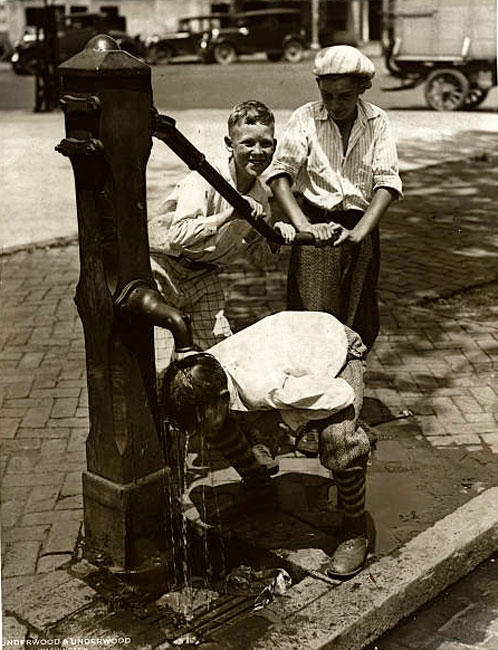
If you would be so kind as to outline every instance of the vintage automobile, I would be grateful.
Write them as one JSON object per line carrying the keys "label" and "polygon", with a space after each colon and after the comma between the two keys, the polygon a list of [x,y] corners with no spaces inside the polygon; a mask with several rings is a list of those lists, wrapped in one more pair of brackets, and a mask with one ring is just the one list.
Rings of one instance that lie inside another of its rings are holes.
{"label": "vintage automobile", "polygon": [[[73,15],[61,16],[57,31],[57,61],[61,63],[82,50],[90,38],[99,33],[106,33],[115,39],[121,48],[135,56],[141,56],[143,52],[143,45],[138,39],[134,39],[126,33],[125,19],[121,16],[111,18],[104,14],[82,12]],[[43,50],[42,43],[45,37],[42,30],[37,34],[35,28],[28,28],[20,41],[15,44],[14,51],[11,57],[11,63],[15,73],[31,75],[36,73],[38,60]]]}
{"label": "vintage automobile", "polygon": [[302,25],[302,17],[300,11],[292,9],[269,9],[249,11],[234,16],[234,24],[226,28],[216,28],[204,33],[200,42],[200,47],[202,60],[207,63],[214,62],[226,65],[234,62],[239,55],[265,52],[269,61],[277,61],[281,59],[288,62],[297,63],[303,58],[305,50],[309,47],[309,39],[306,31]]}
{"label": "vintage automobile", "polygon": [[145,57],[148,63],[153,64],[167,63],[175,57],[188,55],[198,57],[199,53],[199,43],[204,33],[210,30],[229,26],[232,17],[226,13],[214,13],[204,15],[192,16],[179,19],[177,31],[151,35],[145,39]]}
{"label": "vintage automobile", "polygon": [[385,16],[385,28],[384,55],[387,68],[393,76],[401,79],[402,85],[394,91],[423,85],[426,102],[430,108],[439,111],[472,110],[484,102],[490,89],[497,84],[497,53],[496,49],[497,25],[496,0],[391,0],[390,11]]}

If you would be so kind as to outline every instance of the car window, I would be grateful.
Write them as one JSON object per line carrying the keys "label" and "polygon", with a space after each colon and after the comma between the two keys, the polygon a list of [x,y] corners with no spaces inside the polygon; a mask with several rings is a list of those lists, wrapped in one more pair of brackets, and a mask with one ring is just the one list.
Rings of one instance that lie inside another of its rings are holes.
{"label": "car window", "polygon": [[180,19],[178,25],[178,31],[188,31],[195,34],[210,30],[210,29],[219,28],[228,24],[229,22],[228,17],[222,21],[218,16],[199,16],[197,17],[192,17],[184,19]]}
{"label": "car window", "polygon": [[259,29],[286,30],[291,31],[299,28],[301,23],[300,13],[285,13],[273,12],[268,14],[260,13],[241,16],[236,19],[236,26],[241,27],[245,26],[251,29],[258,27]]}
{"label": "car window", "polygon": [[281,14],[283,15],[279,16],[279,21],[280,25],[284,25],[287,27],[292,27],[297,26],[295,25],[299,23],[299,17],[293,14]]}

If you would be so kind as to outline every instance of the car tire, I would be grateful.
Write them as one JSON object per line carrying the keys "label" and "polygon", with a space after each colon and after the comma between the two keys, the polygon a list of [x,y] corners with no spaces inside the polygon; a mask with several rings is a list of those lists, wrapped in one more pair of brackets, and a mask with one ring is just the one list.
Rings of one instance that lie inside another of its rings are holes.
{"label": "car tire", "polygon": [[149,51],[147,59],[149,63],[153,65],[160,64],[166,64],[170,62],[173,56],[173,51],[168,47],[161,47],[153,46]]}
{"label": "car tire", "polygon": [[283,51],[282,57],[284,61],[291,63],[299,63],[303,59],[304,55],[304,48],[301,42],[295,40],[291,40],[285,44]]}
{"label": "car tire", "polygon": [[235,48],[229,43],[220,43],[214,47],[213,54],[214,61],[219,64],[223,65],[227,65],[232,64],[236,60],[237,54]]}
{"label": "car tire", "polygon": [[441,111],[454,111],[462,109],[465,105],[466,100],[469,90],[469,82],[466,76],[458,70],[447,68],[432,71],[428,76],[424,86],[424,94],[428,106],[434,110]]}

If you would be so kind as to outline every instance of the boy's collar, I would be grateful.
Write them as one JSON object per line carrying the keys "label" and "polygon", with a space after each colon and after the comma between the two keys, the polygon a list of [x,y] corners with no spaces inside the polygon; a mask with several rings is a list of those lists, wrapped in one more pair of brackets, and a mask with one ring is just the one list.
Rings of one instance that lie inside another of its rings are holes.
{"label": "boy's collar", "polygon": [[[359,98],[358,98],[357,102],[358,118],[363,122],[367,120],[376,119],[380,114],[380,109],[373,105]],[[316,107],[316,119],[327,121],[330,118],[323,102],[319,100]]]}

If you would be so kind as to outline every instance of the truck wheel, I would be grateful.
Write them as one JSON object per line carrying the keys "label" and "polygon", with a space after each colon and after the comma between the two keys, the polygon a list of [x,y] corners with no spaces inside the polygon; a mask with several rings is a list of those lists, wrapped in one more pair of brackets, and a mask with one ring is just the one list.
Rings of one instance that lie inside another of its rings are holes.
{"label": "truck wheel", "polygon": [[424,88],[425,99],[430,108],[439,111],[453,111],[458,110],[464,107],[469,89],[469,82],[465,75],[458,70],[448,69],[434,70],[427,78]]}
{"label": "truck wheel", "polygon": [[487,97],[488,93],[488,89],[483,89],[476,87],[472,87],[469,91],[467,95],[465,103],[464,108],[470,110],[480,105]]}
{"label": "truck wheel", "polygon": [[304,47],[300,42],[296,40],[292,40],[285,44],[282,57],[284,61],[292,63],[299,63],[303,59],[304,53]]}
{"label": "truck wheel", "polygon": [[228,65],[233,63],[236,58],[236,52],[234,48],[231,44],[227,43],[222,43],[215,46],[213,53],[214,59],[217,63],[224,65]]}

